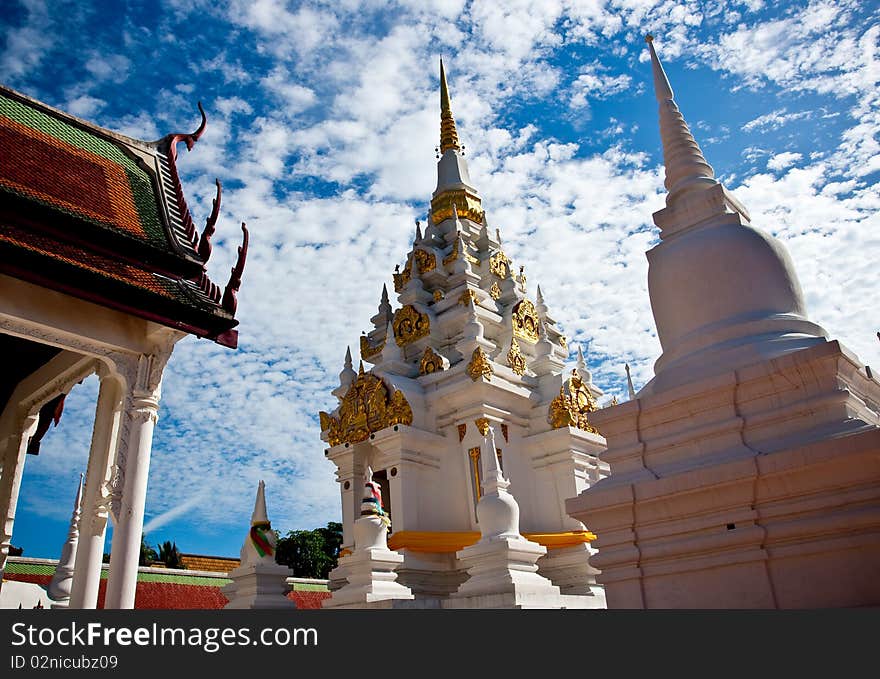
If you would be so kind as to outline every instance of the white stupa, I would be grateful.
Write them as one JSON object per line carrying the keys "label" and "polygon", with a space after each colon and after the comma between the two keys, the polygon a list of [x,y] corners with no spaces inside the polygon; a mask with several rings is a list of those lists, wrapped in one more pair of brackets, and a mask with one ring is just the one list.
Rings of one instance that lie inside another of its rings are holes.
{"label": "white stupa", "polygon": [[668,194],[666,207],[653,215],[662,241],[648,253],[651,303],[663,352],[655,365],[655,377],[628,402],[595,413],[593,421],[607,439],[608,449],[600,456],[610,464],[612,474],[566,503],[567,511],[596,531],[598,551],[591,562],[600,569],[609,608],[783,608],[880,605],[880,386],[857,357],[808,318],[798,278],[784,245],[750,224],[746,209],[717,181],[673,99],[673,93],[649,36],[648,40],[660,120]]}
{"label": "white stupa", "polygon": [[[509,481],[503,477],[496,454],[482,456],[482,494],[477,506],[481,536],[478,542],[459,551],[456,555],[467,568],[468,578],[443,606],[448,608],[563,608],[560,588],[538,573],[537,561],[547,553],[546,547],[523,537],[519,530],[520,511],[515,499],[508,491]],[[483,439],[483,450],[496,450],[495,431],[488,426]]]}
{"label": "white stupa", "polygon": [[589,564],[591,532],[564,511],[564,501],[599,480],[608,469],[597,457],[605,442],[590,423],[603,391],[593,383],[585,364],[566,370],[570,349],[539,287],[531,294],[523,267],[516,267],[502,247],[500,229],[490,225],[467,164],[452,113],[445,71],[440,63],[440,135],[436,185],[426,223],[416,224],[412,248],[393,276],[395,300],[383,288],[377,313],[371,319],[372,328],[360,337],[361,363],[356,373],[347,354],[334,409],[321,414],[322,439],[326,442],[325,454],[336,466],[341,495],[345,551],[353,550],[364,469],[373,468],[393,524],[387,544],[405,557],[397,572],[399,581],[424,600],[448,598],[468,576],[468,567],[456,554],[480,540],[482,528],[477,509],[482,487],[482,457],[498,452],[484,450],[483,426],[495,427],[503,471],[520,511],[520,528],[525,537],[546,547],[546,554],[538,560],[538,571],[566,594],[594,597],[595,569]]}
{"label": "white stupa", "polygon": [[224,608],[237,609],[281,609],[296,608],[295,603],[286,597],[287,587],[286,579],[290,574],[290,568],[275,562],[276,538],[267,515],[265,496],[265,483],[261,480],[258,485],[256,499],[251,521],[251,526],[240,551],[240,565],[228,574],[233,581],[222,589],[229,601]]}
{"label": "white stupa", "polygon": [[63,547],[60,559],[48,587],[48,595],[52,602],[51,608],[68,608],[75,569],[76,556],[79,538],[79,524],[80,520],[83,485],[83,476],[81,472],[74,502],[74,506],[69,527],[67,539]]}
{"label": "white stupa", "polygon": [[372,470],[367,466],[364,477],[364,490],[361,506],[361,514],[354,524],[354,547],[353,552],[340,558],[334,577],[347,580],[345,585],[333,591],[331,597],[321,602],[324,608],[381,608],[392,607],[396,601],[408,601],[414,598],[410,589],[398,583],[395,571],[403,561],[403,556],[389,549],[387,545],[387,531],[390,521],[382,505],[381,489],[373,480]]}

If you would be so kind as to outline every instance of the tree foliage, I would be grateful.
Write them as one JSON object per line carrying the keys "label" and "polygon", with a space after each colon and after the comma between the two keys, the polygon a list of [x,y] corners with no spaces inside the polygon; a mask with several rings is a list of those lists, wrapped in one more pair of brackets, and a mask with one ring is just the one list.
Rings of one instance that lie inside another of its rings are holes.
{"label": "tree foliage", "polygon": [[170,541],[166,541],[158,546],[158,560],[162,562],[169,568],[182,569],[186,568],[181,559],[181,554],[175,542]]}
{"label": "tree foliage", "polygon": [[139,560],[139,566],[148,566],[159,559],[156,551],[146,543],[145,536],[142,537]]}
{"label": "tree foliage", "polygon": [[336,565],[343,538],[342,531],[342,524],[338,522],[329,522],[326,527],[309,530],[289,531],[285,537],[279,539],[276,548],[276,562],[291,567],[294,577],[322,578],[326,579],[329,573]]}

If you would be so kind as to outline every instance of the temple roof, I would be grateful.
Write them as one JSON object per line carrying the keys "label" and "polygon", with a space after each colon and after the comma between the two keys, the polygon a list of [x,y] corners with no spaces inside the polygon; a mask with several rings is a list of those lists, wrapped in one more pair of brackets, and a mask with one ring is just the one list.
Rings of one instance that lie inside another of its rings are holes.
{"label": "temple roof", "polygon": [[183,194],[176,167],[177,143],[184,142],[190,149],[204,131],[207,120],[202,110],[202,125],[191,134],[172,134],[153,142],[132,139],[83,121],[0,85],[0,259],[3,273],[233,347],[237,346],[235,299],[247,250],[247,230],[243,224],[244,244],[225,291],[210,281],[205,271],[219,209],[220,189],[201,236],[196,231]]}

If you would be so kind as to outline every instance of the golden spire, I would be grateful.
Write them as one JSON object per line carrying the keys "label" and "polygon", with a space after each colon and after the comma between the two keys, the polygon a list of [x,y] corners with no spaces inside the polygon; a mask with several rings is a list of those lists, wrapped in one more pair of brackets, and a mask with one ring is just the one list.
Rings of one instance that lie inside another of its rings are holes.
{"label": "golden spire", "polygon": [[440,64],[440,97],[441,101],[440,152],[442,153],[449,149],[460,150],[460,147],[455,122],[452,114],[448,89],[443,63],[441,57]]}

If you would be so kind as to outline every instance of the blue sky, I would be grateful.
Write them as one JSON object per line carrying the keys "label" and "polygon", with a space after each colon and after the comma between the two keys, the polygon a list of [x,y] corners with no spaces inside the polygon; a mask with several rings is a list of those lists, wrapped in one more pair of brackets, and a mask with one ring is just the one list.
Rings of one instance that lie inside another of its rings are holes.
{"label": "blue sky", "polygon": [[[539,282],[551,312],[573,344],[585,346],[595,383],[625,399],[624,362],[630,363],[637,388],[649,380],[659,351],[647,292],[645,252],[658,238],[650,214],[663,206],[662,158],[644,34],[651,31],[685,117],[717,174],[751,212],[753,224],[778,236],[792,252],[812,318],[869,364],[880,365],[875,306],[880,219],[879,9],[875,3],[825,0],[777,3],[748,0],[725,2],[518,0],[512,3],[441,0],[283,2],[279,0],[76,2],[10,0],[0,17],[0,82],[107,128],[145,140],[196,128],[198,100],[208,109],[208,130],[191,153],[181,152],[179,166],[188,202],[198,224],[209,214],[215,176],[224,183],[223,208],[208,273],[222,285],[234,259],[241,220],[251,228],[251,249],[239,298],[240,348],[234,352],[190,337],[178,345],[167,368],[151,469],[146,526],[150,543],[173,539],[184,552],[236,555],[246,532],[258,479],[266,479],[270,520],[281,530],[316,527],[341,517],[333,465],[324,459],[316,411],[331,408],[344,353],[370,325],[381,291],[410,248],[415,219],[424,219],[436,179],[434,149],[439,140],[438,57],[444,56],[458,129],[491,226],[500,228],[506,251],[527,273],[531,293]],[[94,378],[73,389],[60,426],[48,432],[40,456],[28,458],[13,542],[29,556],[59,556],[80,470],[84,470],[97,387]]]}

